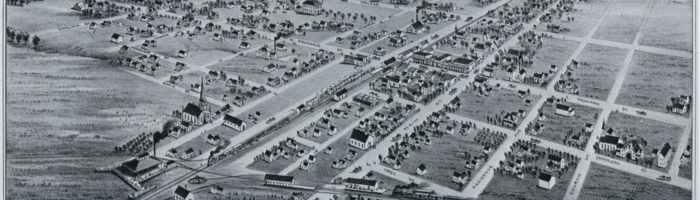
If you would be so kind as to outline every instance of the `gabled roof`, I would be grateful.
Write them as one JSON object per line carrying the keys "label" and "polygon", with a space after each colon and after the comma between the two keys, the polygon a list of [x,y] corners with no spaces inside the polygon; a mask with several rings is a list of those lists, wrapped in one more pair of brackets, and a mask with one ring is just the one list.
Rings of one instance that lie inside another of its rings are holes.
{"label": "gabled roof", "polygon": [[567,110],[567,111],[571,109],[572,109],[571,106],[564,104],[556,104],[556,109],[563,110]]}
{"label": "gabled roof", "polygon": [[670,144],[669,143],[665,143],[664,147],[662,148],[660,152],[662,156],[667,156],[671,148]]}
{"label": "gabled roof", "polygon": [[153,159],[149,157],[147,157],[141,160],[134,159],[123,163],[122,165],[131,172],[134,173],[139,173],[143,171],[156,166],[161,163],[160,161]]}
{"label": "gabled roof", "polygon": [[599,141],[599,142],[604,143],[613,144],[617,144],[619,140],[619,137],[606,135],[606,136],[601,137]]}
{"label": "gabled roof", "polygon": [[370,136],[363,131],[357,129],[353,129],[353,131],[350,138],[354,140],[356,140],[364,143],[365,141],[366,143]]}
{"label": "gabled roof", "polygon": [[243,121],[235,117],[228,114],[227,113],[224,117],[224,120],[232,123],[238,126],[242,125],[243,123]]}
{"label": "gabled roof", "polygon": [[539,180],[550,181],[552,178],[553,177],[549,174],[544,173],[540,173],[538,177]]}
{"label": "gabled roof", "polygon": [[202,112],[202,111],[199,106],[193,104],[189,102],[183,111],[183,112],[194,116],[200,116]]}
{"label": "gabled roof", "polygon": [[343,96],[341,95],[347,94],[347,89],[344,88],[335,93],[336,96]]}
{"label": "gabled roof", "polygon": [[175,194],[180,197],[185,198],[190,194],[190,191],[186,189],[181,186],[178,186],[176,190],[175,189]]}
{"label": "gabled roof", "polygon": [[377,181],[375,180],[358,179],[356,178],[347,178],[345,181],[346,183],[362,185],[373,186],[377,185]]}

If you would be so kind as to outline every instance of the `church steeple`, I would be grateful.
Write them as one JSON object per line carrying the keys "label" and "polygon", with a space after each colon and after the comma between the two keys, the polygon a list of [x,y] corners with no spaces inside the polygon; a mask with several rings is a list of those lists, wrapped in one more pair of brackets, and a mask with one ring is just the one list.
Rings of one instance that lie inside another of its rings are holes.
{"label": "church steeple", "polygon": [[204,86],[203,77],[201,77],[200,89],[199,104],[200,108],[204,110],[205,108],[204,91]]}

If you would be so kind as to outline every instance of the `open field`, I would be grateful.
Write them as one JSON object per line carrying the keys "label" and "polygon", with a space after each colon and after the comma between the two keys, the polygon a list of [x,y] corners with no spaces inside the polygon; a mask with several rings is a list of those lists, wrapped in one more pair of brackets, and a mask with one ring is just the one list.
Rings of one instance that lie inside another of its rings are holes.
{"label": "open field", "polygon": [[[669,56],[636,51],[629,70],[619,95],[616,100],[616,103],[626,105],[663,112],[666,112],[666,106],[672,104],[670,97],[677,97],[681,95],[692,95],[692,59]],[[684,116],[689,116],[687,112]]]}
{"label": "open field", "polygon": [[579,199],[644,199],[648,200],[655,199],[672,199],[676,200],[685,199],[691,199],[691,191],[680,188],[657,181],[629,174],[604,166],[594,163],[592,163],[580,194]]}
{"label": "open field", "polygon": [[211,62],[244,50],[239,47],[242,42],[246,42],[250,44],[250,48],[258,48],[264,44],[271,43],[271,41],[263,39],[244,40],[240,39],[226,38],[222,41],[214,41],[212,33],[207,32],[205,35],[198,35],[191,40],[184,36],[163,37],[163,38],[157,40],[157,47],[151,50],[151,51],[170,57],[177,57],[177,52],[180,50],[187,50],[189,54],[188,57],[180,59],[187,63],[196,65],[200,65]]}
{"label": "open field", "polygon": [[[122,71],[115,66],[102,61],[78,57],[43,54],[8,47],[10,51],[8,63],[8,92],[8,107],[7,152],[9,156],[17,155],[52,154],[78,155],[85,154],[107,154],[112,152],[114,146],[120,145],[141,132],[159,131],[172,112],[179,109],[188,102],[196,100],[189,96],[152,83]],[[47,69],[47,65],[53,66]]]}
{"label": "open field", "polygon": [[[556,65],[558,68],[558,70],[565,70],[564,64],[570,57],[578,46],[580,42],[567,40],[552,38],[542,38],[542,47],[536,50],[535,54],[532,58],[533,63],[527,68],[524,69],[527,70],[527,74],[530,75],[537,73],[545,73],[549,72],[551,65]],[[498,70],[494,75],[504,80],[509,75],[503,70]],[[555,76],[551,75],[548,77],[552,78]]]}
{"label": "open field", "polygon": [[[692,166],[694,161],[693,160],[697,156],[693,156],[691,153],[690,163],[684,166],[682,165],[681,164],[679,172],[679,176],[682,177],[693,180],[692,179],[693,177],[693,166]],[[691,147],[690,151],[692,154],[693,150],[693,134],[690,134],[689,137],[688,141],[688,145]],[[681,149],[685,149],[683,148],[679,149],[680,152],[678,153],[682,153],[684,152],[680,151]]]}
{"label": "open field", "polygon": [[[633,41],[636,35],[640,30],[642,25],[643,16],[647,14],[646,9],[652,4],[648,3],[652,0],[619,0],[614,2],[608,14],[603,20],[599,28],[593,36],[593,38],[613,41],[627,43],[631,44]],[[653,23],[648,25],[653,26]]]}
{"label": "open field", "polygon": [[110,41],[112,34],[116,33],[124,35],[127,27],[121,26],[115,24],[109,27],[99,27],[91,30],[87,27],[82,27],[56,32],[48,33],[42,36],[38,49],[42,51],[59,53],[58,52],[70,55],[101,58],[115,58],[118,52],[110,52],[109,49],[114,47],[118,47],[122,45]]}
{"label": "open field", "polygon": [[356,158],[360,158],[367,152],[350,146],[349,143],[350,131],[344,133],[340,132],[337,134],[345,134],[344,136],[328,146],[333,149],[331,154],[324,153],[323,150],[316,154],[316,162],[307,170],[302,170],[297,168],[287,175],[298,177],[302,177],[313,184],[309,186],[318,187],[331,183],[334,177],[343,171],[345,169],[338,169],[332,168],[332,163],[340,159],[345,160],[347,164],[346,166],[352,166],[353,162],[345,159],[346,156],[351,149],[358,153]]}
{"label": "open field", "polygon": [[693,1],[686,0],[674,1],[655,1],[650,15],[648,17],[647,25],[642,28],[642,35],[639,41],[640,45],[645,45],[687,51],[692,51],[692,45],[693,31],[692,26],[688,26],[693,23],[692,4]]}
{"label": "open field", "polygon": [[617,74],[622,67],[626,54],[628,50],[612,47],[603,46],[594,44],[588,44],[579,55],[576,59],[580,64],[572,73],[571,82],[577,85],[579,93],[582,96],[590,97],[603,100],[606,100],[615,81]]}
{"label": "open field", "polygon": [[[457,96],[460,100],[461,106],[455,113],[455,114],[484,122],[489,122],[488,118],[495,119],[497,115],[503,116],[506,113],[513,112],[517,112],[521,109],[525,111],[525,116],[532,108],[525,105],[525,99],[531,99],[532,103],[537,102],[540,96],[534,95],[528,95],[523,99],[519,97],[517,91],[506,89],[494,89],[489,96],[478,96],[474,90],[468,89]],[[520,123],[523,119],[521,118],[516,122]]]}
{"label": "open field", "polygon": [[601,109],[575,104],[570,104],[575,110],[575,114],[571,117],[555,114],[555,109],[553,106],[543,105],[542,111],[546,117],[545,122],[539,122],[544,125],[544,129],[535,137],[543,138],[543,139],[561,144],[565,144],[564,141],[566,134],[570,131],[577,133],[584,131],[586,123],[594,124],[596,121]]}
{"label": "open field", "polygon": [[127,156],[99,156],[101,157],[47,158],[11,159],[7,160],[6,183],[7,190],[5,196],[9,199],[44,199],[48,198],[53,199],[125,199],[129,193],[135,191],[115,175],[111,173],[98,173],[94,172],[95,168],[106,164],[125,160]]}
{"label": "open field", "polygon": [[299,159],[306,159],[314,150],[310,147],[299,143],[296,144],[300,146],[298,150],[304,150],[308,152],[301,157],[297,156],[296,150],[294,150],[288,147],[283,145],[279,146],[290,154],[290,158],[284,158],[280,156],[280,157],[268,163],[268,162],[261,160],[257,160],[245,167],[247,168],[274,174],[278,174],[279,173],[289,166],[290,166]]}
{"label": "open field", "polygon": [[61,27],[79,24],[89,21],[89,19],[83,19],[78,11],[71,10],[71,7],[78,1],[70,0],[53,0],[49,1],[33,1],[30,3],[21,7],[19,6],[7,6],[7,26],[31,33]]}
{"label": "open field", "polygon": [[[401,30],[409,25],[414,18],[416,12],[408,12],[397,16],[393,16],[388,20],[374,25],[361,30],[359,35],[360,37],[364,36],[368,34],[378,33],[383,31],[387,31],[387,35],[388,34],[393,31],[397,30]],[[339,43],[335,40],[328,44],[338,47],[347,48],[351,48],[351,41],[344,41],[343,43]],[[362,49],[362,46],[357,48]],[[374,42],[373,40],[368,43]]]}

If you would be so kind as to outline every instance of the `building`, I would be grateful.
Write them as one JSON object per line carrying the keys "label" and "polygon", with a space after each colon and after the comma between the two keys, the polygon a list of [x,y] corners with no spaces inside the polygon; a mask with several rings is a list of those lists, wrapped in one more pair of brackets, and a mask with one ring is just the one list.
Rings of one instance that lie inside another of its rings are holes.
{"label": "building", "polygon": [[265,184],[265,185],[274,186],[289,187],[293,187],[295,184],[295,180],[293,176],[287,176],[271,174],[266,174],[264,178]]}
{"label": "building", "polygon": [[425,32],[426,32],[427,28],[422,22],[418,20],[413,23],[407,28],[406,32],[414,34],[421,34]]}
{"label": "building", "polygon": [[345,55],[343,62],[343,64],[348,64],[358,66],[364,66],[370,63],[370,57],[362,54],[355,54],[353,55]]}
{"label": "building", "polygon": [[123,36],[120,35],[115,33],[115,35],[114,33],[111,37],[111,41],[115,43],[121,43],[123,40]]}
{"label": "building", "polygon": [[353,131],[350,137],[350,143],[349,145],[363,150],[367,150],[369,148],[374,145],[374,137],[370,134],[368,134],[363,131],[357,129],[353,129]]}
{"label": "building", "polygon": [[221,140],[222,141],[220,136],[218,135],[213,135],[209,134],[207,137],[206,143],[210,144],[211,145],[217,146],[221,144]]}
{"label": "building", "polygon": [[178,53],[178,57],[183,58],[187,57],[188,56],[188,52],[185,50],[179,50]]}
{"label": "building", "polygon": [[335,101],[340,101],[342,99],[346,98],[348,94],[348,93],[347,89],[344,88],[335,93],[334,98]]}
{"label": "building", "polygon": [[468,179],[467,174],[466,172],[460,172],[454,171],[453,173],[452,180],[453,182],[461,184],[466,184]]}
{"label": "building", "polygon": [[141,180],[147,176],[154,171],[164,168],[164,162],[160,161],[147,156],[142,156],[122,163],[118,170],[122,173],[127,176],[132,177],[137,180]]}
{"label": "building", "polygon": [[246,123],[243,121],[235,117],[228,114],[227,113],[224,117],[224,120],[223,125],[227,126],[234,129],[238,131],[242,131],[245,130],[246,126]]}
{"label": "building", "polygon": [[301,3],[301,5],[297,6],[296,11],[297,13],[311,15],[318,15],[322,14],[322,6],[323,2],[316,0],[306,0]]}
{"label": "building", "polygon": [[616,136],[606,135],[600,138],[598,144],[599,149],[606,151],[613,151],[617,150],[617,146],[623,144],[623,140]]}
{"label": "building", "polygon": [[422,163],[417,167],[416,174],[421,176],[426,174],[427,172],[427,167],[423,164]]}
{"label": "building", "polygon": [[573,107],[569,105],[561,104],[556,104],[555,109],[555,114],[566,116],[570,117],[574,115],[575,111]]}
{"label": "building", "polygon": [[193,193],[181,186],[178,186],[175,191],[175,200],[195,200],[195,197]]}
{"label": "building", "polygon": [[379,188],[379,182],[375,180],[371,180],[352,178],[348,178],[344,181],[345,189],[348,190],[352,190],[368,192],[376,192]]}
{"label": "building", "polygon": [[188,103],[182,112],[182,121],[189,122],[190,122],[195,125],[201,125],[204,123],[205,119],[205,114],[203,110],[198,106],[191,103]]}
{"label": "building", "polygon": [[186,159],[184,160],[192,158],[193,155],[194,157],[194,151],[195,153],[194,149],[190,148],[189,148],[183,152],[181,156],[181,159]]}
{"label": "building", "polygon": [[657,166],[662,168],[666,168],[668,165],[669,159],[671,155],[671,147],[669,143],[665,143],[665,144],[657,156]]}
{"label": "building", "polygon": [[540,173],[538,177],[538,187],[550,190],[554,186],[556,182],[556,178],[549,174],[544,173]]}
{"label": "building", "polygon": [[224,188],[218,185],[214,185],[216,186],[211,186],[210,189],[210,193],[219,195],[223,195],[225,192]]}

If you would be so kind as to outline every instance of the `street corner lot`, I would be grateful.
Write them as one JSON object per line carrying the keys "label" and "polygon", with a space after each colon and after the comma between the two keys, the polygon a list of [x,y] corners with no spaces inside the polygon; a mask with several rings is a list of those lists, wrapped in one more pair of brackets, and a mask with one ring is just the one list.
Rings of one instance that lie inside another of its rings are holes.
{"label": "street corner lot", "polygon": [[[525,100],[529,99],[533,105],[541,98],[539,95],[530,94],[523,98],[519,98],[518,91],[507,89],[494,89],[489,96],[479,96],[475,90],[467,89],[457,96],[460,100],[461,106],[455,113],[455,114],[483,122],[490,123],[488,119],[494,120],[498,116],[502,117],[505,113],[516,112],[520,110],[524,110],[524,116],[533,108],[530,106],[526,106]],[[522,122],[523,117],[519,117],[518,123]]]}
{"label": "street corner lot", "polygon": [[[434,24],[423,22],[425,26],[431,27],[428,30],[421,34],[417,34],[405,33],[406,37],[406,45],[409,45],[428,35],[432,35],[436,32],[454,23],[455,22],[446,20],[436,24]],[[362,49],[361,52],[369,54],[373,54],[373,51],[379,47],[383,47],[388,55],[399,48],[389,46],[389,38],[385,38],[373,44]],[[405,32],[407,28],[399,29]]]}
{"label": "street corner lot", "polygon": [[92,19],[82,18],[81,12],[70,9],[79,1],[69,0],[52,0],[50,1],[33,1],[23,6],[7,6],[7,26],[31,33],[51,29],[75,25],[87,22]]}
{"label": "street corner lot", "polygon": [[[386,30],[388,34],[396,30],[402,30],[408,26],[415,17],[415,12],[411,11],[397,16],[391,15],[389,17],[386,21],[381,21],[381,19],[378,19],[376,24],[373,25],[361,30],[359,36],[361,37],[370,34],[378,33]],[[346,40],[342,43],[338,43],[337,40],[333,40],[329,45],[344,48],[351,48],[351,41]],[[369,41],[368,43],[356,48],[360,49],[370,43],[377,41],[377,42],[384,38],[380,38],[379,40]],[[383,48],[388,48],[388,42],[386,47]]]}
{"label": "street corner lot", "polygon": [[207,33],[195,36],[193,39],[188,39],[187,36],[168,36],[157,40],[157,46],[152,51],[165,56],[176,58],[178,57],[178,51],[183,50],[187,51],[189,55],[186,57],[181,59],[188,63],[198,65],[211,64],[212,61],[222,59],[245,50],[240,48],[240,44],[245,41],[245,42],[249,43],[251,48],[257,48],[271,41],[263,39],[246,40],[229,38],[223,38],[223,41],[215,41],[212,33],[207,32]]}
{"label": "street corner lot", "polygon": [[624,63],[624,59],[628,51],[629,50],[593,44],[587,44],[576,59],[579,63],[579,66],[572,71],[571,82],[578,86],[579,95],[604,100],[607,98],[617,78],[617,76]]}
{"label": "street corner lot", "polygon": [[641,38],[639,42],[641,45],[645,45],[663,48],[692,52],[693,27],[689,24],[693,24],[692,9],[693,1],[682,0],[669,2],[655,1],[651,13],[646,20],[648,20],[647,25],[643,27]]}
{"label": "street corner lot", "polygon": [[[484,146],[477,141],[481,140],[484,141],[488,138],[495,137],[497,134],[478,131],[469,131],[467,135],[458,134],[456,129],[454,135],[445,134],[441,136],[434,134],[430,135],[431,144],[421,144],[419,149],[414,149],[408,148],[405,150],[409,152],[409,158],[403,159],[399,170],[405,173],[440,185],[457,191],[461,191],[462,185],[452,181],[454,172],[467,172],[468,176],[475,175],[483,166],[483,164],[473,168],[466,168],[466,162],[475,160],[483,154]],[[421,176],[416,174],[417,167],[422,164],[428,168],[426,174]],[[441,123],[440,127],[448,124],[457,129],[462,125],[453,121],[446,123]],[[484,160],[488,160],[495,151],[490,151]],[[388,168],[393,168],[394,165],[382,162],[383,165]],[[469,152],[471,160],[468,160],[465,156],[465,152]],[[478,136],[477,132],[485,135],[483,136]],[[399,151],[402,155],[404,151]],[[491,149],[499,148],[496,146]]]}
{"label": "street corner lot", "polygon": [[[615,103],[662,112],[666,112],[666,106],[672,104],[671,98],[683,95],[692,95],[692,74],[693,70],[691,58],[687,58],[636,51],[633,57],[632,63],[624,81],[619,95]],[[684,116],[688,116],[688,111]]]}
{"label": "street corner lot", "polygon": [[[644,153],[647,155],[651,155],[651,150],[656,149],[661,150],[666,143],[669,143],[673,150],[677,149],[680,139],[685,127],[666,123],[641,117],[629,115],[617,112],[612,112],[609,116],[605,124],[606,128],[613,128],[614,132],[617,136],[633,135],[646,141],[646,146],[643,146]],[[673,163],[674,154],[681,153],[686,148],[683,147],[674,152],[672,151],[669,161],[669,163]],[[667,171],[669,167],[661,169],[656,165],[657,159],[654,159],[654,169],[663,171]],[[614,156],[617,158],[625,160],[623,157]]]}
{"label": "street corner lot", "polygon": [[[209,75],[200,71],[195,71],[182,75],[182,81],[175,85],[186,90],[191,93],[198,95],[199,92],[192,86],[201,84],[203,77],[205,90],[204,92],[204,96],[214,99],[220,100],[233,105],[236,95],[244,99],[239,102],[243,105],[265,95],[268,92],[257,94],[253,94],[253,96],[248,96],[247,92],[252,91],[253,84],[248,83],[244,83],[245,85],[238,84],[234,86],[229,87],[228,79],[236,79],[236,77],[229,75],[227,80],[223,80],[219,77],[209,77]],[[225,101],[223,95],[227,96]],[[231,91],[234,87],[236,91]]]}
{"label": "street corner lot", "polygon": [[[518,178],[506,171],[502,174],[497,170],[483,192],[479,195],[479,199],[491,200],[510,199],[561,199],[565,196],[569,184],[574,174],[574,172],[580,159],[576,157],[570,159],[566,156],[561,156],[568,164],[568,168],[560,169],[560,172],[544,172],[548,162],[548,150],[543,147],[532,145],[518,145],[517,142],[514,146],[514,150],[508,153],[514,157],[517,157],[517,152],[525,152],[523,147],[531,148],[536,157],[527,156],[524,160],[523,174],[524,179]],[[527,171],[532,169],[539,170],[545,173],[550,174],[556,177],[554,185],[550,190],[538,187],[538,177],[529,171]],[[542,156],[538,156],[535,152],[543,152]],[[515,161],[511,158],[510,162]],[[561,172],[559,176],[556,175]]]}
{"label": "street corner lot", "polygon": [[[559,70],[565,70],[565,65],[574,52],[577,47],[579,46],[580,42],[576,41],[567,40],[554,38],[542,38],[542,47],[536,50],[534,55],[532,59],[533,63],[529,68],[526,68],[527,72],[529,75],[537,73],[547,73],[551,69],[551,65],[556,65]],[[503,71],[501,77],[508,77]],[[548,77],[552,78],[555,76],[551,75]]]}
{"label": "street corner lot", "polygon": [[[229,74],[233,74],[244,77],[246,79],[265,86],[268,82],[268,78],[282,77],[284,73],[294,67],[301,71],[301,68],[293,63],[295,59],[300,63],[305,62],[312,58],[312,54],[318,51],[318,49],[310,48],[303,46],[291,44],[286,44],[288,50],[282,51],[277,51],[277,58],[267,59],[260,57],[256,55],[257,48],[251,52],[239,55],[231,59],[225,60],[206,68],[217,71],[223,71]],[[269,64],[274,64],[278,66],[273,72],[264,72],[262,68]],[[280,87],[285,84],[283,83],[273,87]],[[295,53],[291,53],[293,49]],[[328,66],[323,66],[320,68],[327,67]]]}
{"label": "street corner lot", "polygon": [[[570,117],[557,114],[556,115],[554,105],[548,104],[543,105],[542,110],[546,119],[538,122],[545,126],[536,137],[542,138],[546,140],[561,144],[566,144],[564,141],[568,132],[570,131],[576,134],[584,131],[586,123],[595,124],[600,113],[601,109],[570,103],[566,104],[574,108],[574,115]],[[587,141],[587,137],[585,133],[582,136],[582,141]]]}
{"label": "street corner lot", "polygon": [[[309,155],[313,152],[312,147],[306,146],[297,141],[297,145],[299,146],[298,150],[294,150],[288,147],[283,144],[277,144],[278,147],[283,149],[290,154],[290,158],[283,158],[282,156],[270,162],[269,163],[261,159],[253,161],[250,165],[246,166],[246,168],[261,171],[268,173],[276,174],[281,172],[288,167],[297,168],[299,166],[295,166],[295,162],[300,159],[307,159]],[[302,150],[308,152],[301,157],[297,156],[297,151]],[[270,150],[269,148],[265,150]],[[283,142],[286,140],[282,140]]]}
{"label": "street corner lot", "polygon": [[[642,21],[645,15],[648,15],[648,7],[651,6],[650,0],[623,0],[619,1],[615,1],[607,14],[604,18],[596,32],[593,36],[593,38],[625,43],[631,44],[642,27]],[[647,26],[651,26],[655,25],[647,22]]]}
{"label": "street corner lot", "polygon": [[[40,35],[41,41],[38,48],[50,52],[60,52],[72,55],[77,55],[89,57],[108,58],[117,54],[118,49],[122,44],[111,42],[111,36],[115,33],[122,35],[126,35],[126,27],[125,27],[114,24],[107,27],[103,27],[99,25],[94,29],[91,29],[87,27],[81,27],[55,32],[47,33],[41,36]],[[129,37],[125,36],[125,40]],[[117,49],[113,51],[110,49],[116,49]]]}
{"label": "street corner lot", "polygon": [[[692,180],[693,172],[693,159],[695,159],[694,156],[691,155],[690,161],[688,164],[680,166],[679,174],[677,174],[681,177],[686,178]],[[691,147],[690,152],[693,152],[693,134],[689,134],[688,145],[689,146]],[[679,153],[683,153],[683,149],[684,151],[686,147],[681,147],[683,148],[679,148],[678,151]]]}
{"label": "street corner lot", "polygon": [[[290,166],[296,168],[287,175],[298,177],[304,177],[311,183],[313,187],[320,187],[326,184],[330,184],[334,178],[349,167],[353,165],[354,161],[350,161],[346,159],[346,156],[350,150],[357,152],[357,156],[355,160],[359,159],[367,152],[349,145],[349,139],[350,135],[348,130],[348,132],[337,134],[345,134],[342,138],[328,146],[333,149],[331,154],[326,154],[324,149],[319,151],[316,155],[316,162],[312,164],[308,170],[302,170],[298,168],[300,166]],[[332,168],[333,161],[346,160],[346,168],[340,169]]]}
{"label": "street corner lot", "polygon": [[578,198],[581,199],[645,199],[691,199],[692,191],[674,186],[655,180],[656,177],[641,177],[636,175],[628,174],[622,171],[604,166],[596,163],[591,163],[587,176]]}
{"label": "street corner lot", "polygon": [[[367,116],[371,116],[374,114],[368,112],[374,108],[364,106],[360,106],[355,104],[350,104],[353,106],[348,112],[348,118],[337,117],[339,118],[333,117],[330,118],[330,124],[335,127],[338,132],[348,127],[357,120],[364,119],[363,117]],[[314,129],[319,129],[322,133],[320,137],[313,137],[305,138],[316,143],[322,144],[334,136],[328,135],[328,129],[319,128],[318,126],[309,126],[312,127],[307,130],[313,134]],[[359,117],[355,115],[359,108],[365,109],[364,115]]]}
{"label": "street corner lot", "polygon": [[552,24],[559,25],[571,30],[568,32],[563,32],[560,34],[582,37],[586,36],[596,24],[599,20],[601,16],[606,10],[606,8],[610,7],[614,0],[596,0],[594,1],[578,1],[574,3],[574,10],[568,15],[576,19],[572,22],[566,22],[566,18],[562,19],[553,19],[553,22],[544,22],[538,26],[535,30],[545,32],[547,31],[547,25]]}
{"label": "street corner lot", "polygon": [[371,171],[366,174],[363,174],[362,177],[355,177],[357,178],[361,178],[369,176],[369,180],[374,180],[379,182],[379,187],[388,190],[384,193],[387,194],[391,194],[391,193],[395,187],[409,184],[393,178],[383,174],[381,172],[375,171]]}
{"label": "street corner lot", "polygon": [[[142,62],[137,66],[134,67],[130,66],[124,66],[126,69],[134,71],[136,73],[142,73],[146,75],[151,76],[158,79],[164,78],[177,73],[176,68],[176,64],[167,60],[161,59],[157,59],[157,63],[160,64],[160,68],[153,72],[150,67],[154,65],[155,63],[150,63],[146,61]],[[137,55],[130,58],[134,58],[143,54],[137,53],[135,54]],[[145,68],[141,68],[141,64],[144,64]]]}

